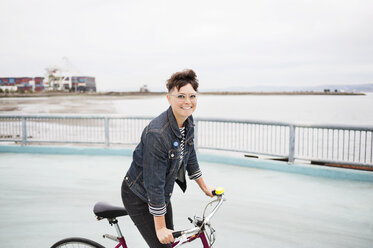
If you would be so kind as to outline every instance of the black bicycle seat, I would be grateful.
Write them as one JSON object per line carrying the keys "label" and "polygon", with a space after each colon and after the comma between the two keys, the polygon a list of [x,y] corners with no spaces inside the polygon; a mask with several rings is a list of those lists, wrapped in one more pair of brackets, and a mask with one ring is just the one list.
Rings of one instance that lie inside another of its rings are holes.
{"label": "black bicycle seat", "polygon": [[102,218],[106,218],[111,219],[122,216],[128,215],[128,213],[124,207],[120,207],[111,205],[103,202],[99,202],[95,204],[94,207],[93,211],[95,215]]}

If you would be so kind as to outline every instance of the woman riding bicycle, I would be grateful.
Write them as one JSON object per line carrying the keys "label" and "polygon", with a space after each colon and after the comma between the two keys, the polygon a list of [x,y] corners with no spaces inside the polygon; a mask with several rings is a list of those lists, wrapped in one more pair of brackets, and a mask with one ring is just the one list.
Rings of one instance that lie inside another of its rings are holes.
{"label": "woman riding bicycle", "polygon": [[124,206],[143,237],[150,247],[171,247],[170,243],[174,241],[172,234],[173,228],[172,206],[170,201],[175,181],[185,193],[186,188],[185,172],[188,172],[190,180],[195,180],[204,193],[212,198],[212,189],[205,184],[197,159],[193,141],[194,135],[194,126],[192,114],[195,110],[197,105],[197,94],[198,82],[194,70],[185,70],[173,74],[167,82],[168,93],[167,98],[170,106],[167,110],[151,121],[143,131],[140,142],[133,153],[133,160],[122,184],[122,198]]}

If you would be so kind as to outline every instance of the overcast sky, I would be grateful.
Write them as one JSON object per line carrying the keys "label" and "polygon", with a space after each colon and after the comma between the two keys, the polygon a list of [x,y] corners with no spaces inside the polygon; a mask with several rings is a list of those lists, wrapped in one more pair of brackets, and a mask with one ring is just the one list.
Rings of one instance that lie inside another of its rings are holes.
{"label": "overcast sky", "polygon": [[152,89],[162,89],[166,81],[173,72],[188,68],[194,69],[200,81],[200,89],[236,87],[247,87],[259,85],[301,85],[373,83],[373,0],[259,0],[255,1],[241,0],[226,1],[212,0],[159,0],[155,1],[127,0],[0,0],[0,77],[19,76],[43,76],[46,67],[54,65],[64,66],[62,57],[67,57],[72,64],[71,69],[77,71],[82,75],[95,76],[99,90],[137,89],[145,83]]}

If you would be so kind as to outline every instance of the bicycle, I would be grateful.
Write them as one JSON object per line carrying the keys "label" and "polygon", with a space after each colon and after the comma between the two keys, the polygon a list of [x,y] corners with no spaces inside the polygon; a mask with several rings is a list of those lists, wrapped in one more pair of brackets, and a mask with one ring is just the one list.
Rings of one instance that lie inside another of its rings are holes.
{"label": "bicycle", "polygon": [[[178,240],[171,244],[173,248],[176,248],[190,242],[200,239],[204,248],[211,248],[215,241],[215,231],[211,225],[210,221],[225,200],[224,189],[222,188],[218,188],[213,191],[213,194],[217,197],[206,205],[203,213],[203,217],[199,217],[195,216],[194,219],[188,218],[191,223],[194,224],[194,227],[186,230],[173,232],[173,237]],[[124,207],[113,206],[102,202],[99,202],[94,205],[93,211],[96,216],[97,220],[107,219],[110,225],[115,227],[118,236],[108,234],[104,234],[103,237],[114,241],[117,243],[115,248],[128,248],[124,237],[120,229],[117,218],[128,214]],[[106,248],[104,246],[94,241],[88,239],[77,237],[73,237],[60,240],[51,246],[51,248],[76,247]],[[205,216],[207,208],[215,202],[217,203],[209,215]]]}

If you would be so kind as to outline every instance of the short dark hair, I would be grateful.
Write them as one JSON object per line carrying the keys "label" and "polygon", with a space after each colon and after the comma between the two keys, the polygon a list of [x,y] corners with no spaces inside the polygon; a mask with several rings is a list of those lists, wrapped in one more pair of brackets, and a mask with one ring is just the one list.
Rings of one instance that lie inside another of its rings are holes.
{"label": "short dark hair", "polygon": [[196,92],[197,90],[199,85],[198,80],[196,74],[193,70],[189,69],[186,69],[180,72],[177,72],[171,75],[171,77],[167,80],[167,84],[166,85],[169,93],[174,88],[176,87],[178,91],[182,87],[188,84],[192,84],[191,85]]}

